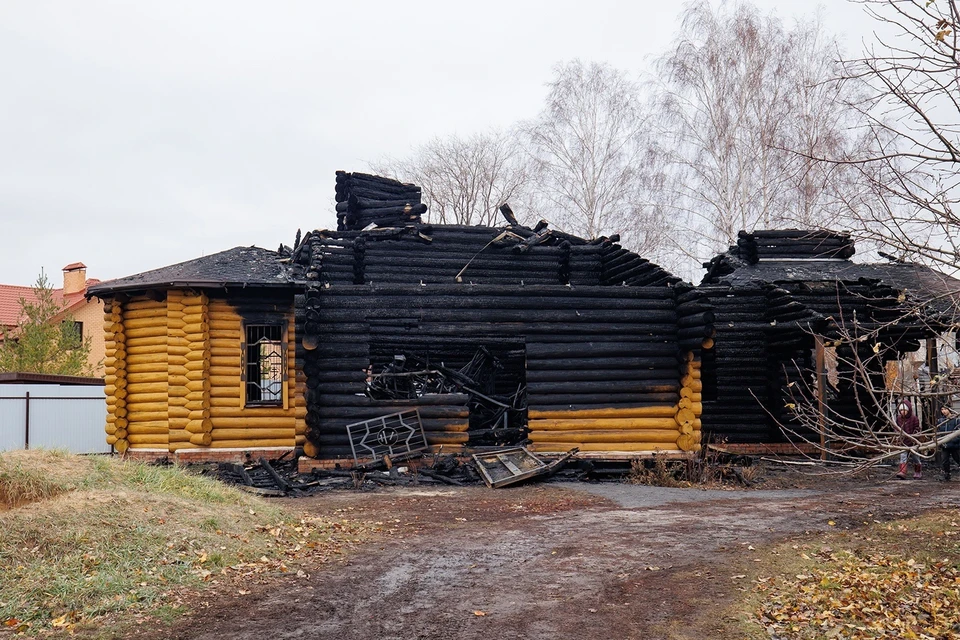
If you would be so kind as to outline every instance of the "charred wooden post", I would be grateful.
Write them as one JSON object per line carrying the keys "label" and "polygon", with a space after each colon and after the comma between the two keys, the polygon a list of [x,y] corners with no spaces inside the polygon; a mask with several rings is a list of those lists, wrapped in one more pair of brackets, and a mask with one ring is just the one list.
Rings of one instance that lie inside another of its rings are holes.
{"label": "charred wooden post", "polygon": [[560,284],[570,284],[571,266],[570,262],[571,254],[571,245],[569,241],[565,240],[560,244],[560,252],[558,268],[558,278]]}
{"label": "charred wooden post", "polygon": [[361,236],[354,241],[353,252],[353,284],[358,285],[364,284],[365,280],[364,276],[366,244],[365,238]]}

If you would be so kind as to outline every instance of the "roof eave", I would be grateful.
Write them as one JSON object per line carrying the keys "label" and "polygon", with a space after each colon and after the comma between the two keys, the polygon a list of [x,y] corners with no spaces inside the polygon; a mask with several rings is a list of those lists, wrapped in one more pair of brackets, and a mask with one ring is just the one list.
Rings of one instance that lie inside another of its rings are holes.
{"label": "roof eave", "polygon": [[232,282],[193,280],[186,280],[182,281],[166,281],[150,283],[135,283],[112,286],[99,286],[89,288],[85,295],[87,299],[94,297],[102,298],[117,293],[128,293],[138,291],[145,291],[153,289],[176,289],[180,288],[193,289],[258,289],[262,288],[275,289],[297,289],[301,284],[295,281],[271,283]]}

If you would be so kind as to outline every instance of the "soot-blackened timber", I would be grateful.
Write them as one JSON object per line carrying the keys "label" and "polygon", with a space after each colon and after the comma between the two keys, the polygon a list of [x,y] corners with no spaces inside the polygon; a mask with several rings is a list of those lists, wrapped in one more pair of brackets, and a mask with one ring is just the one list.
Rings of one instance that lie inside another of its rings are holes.
{"label": "soot-blackened timber", "polygon": [[[713,348],[703,350],[703,426],[706,441],[748,445],[786,443],[789,438],[782,427],[802,438],[815,438],[808,425],[798,424],[791,408],[793,397],[787,385],[815,377],[815,343],[836,344],[838,368],[848,367],[856,358],[853,349],[860,349],[860,361],[870,361],[869,376],[875,387],[883,388],[884,364],[919,348],[920,340],[931,337],[944,322],[945,309],[936,309],[938,293],[955,294],[960,283],[917,264],[863,264],[851,262],[856,247],[848,234],[816,230],[741,231],[736,245],[704,265],[708,272],[698,290],[714,317]],[[865,406],[866,397],[844,382],[832,391],[827,410],[852,420],[880,412],[882,407]],[[852,334],[873,336],[863,343],[838,339]],[[853,380],[853,371],[840,370],[838,380]],[[879,344],[883,346],[879,358],[870,358]]]}
{"label": "soot-blackened timber", "polygon": [[[503,227],[421,224],[418,188],[377,177],[340,173],[336,182],[340,229],[307,233],[291,256],[297,276],[308,284],[297,300],[298,358],[303,358],[306,381],[308,454],[324,458],[350,455],[346,424],[418,406],[430,444],[449,452],[472,446],[511,444],[529,438],[534,450],[615,452],[692,451],[700,447],[699,349],[713,330],[694,290],[666,271],[619,245],[617,237],[588,240],[551,230],[544,222],[531,229],[518,224],[507,207]],[[398,218],[377,219],[365,207],[385,211],[392,206]]]}

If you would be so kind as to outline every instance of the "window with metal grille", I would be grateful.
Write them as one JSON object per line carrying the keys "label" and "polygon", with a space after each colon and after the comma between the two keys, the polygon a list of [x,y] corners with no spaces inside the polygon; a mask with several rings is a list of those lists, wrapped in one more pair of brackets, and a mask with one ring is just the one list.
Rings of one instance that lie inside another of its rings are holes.
{"label": "window with metal grille", "polygon": [[278,324],[245,324],[245,362],[244,366],[245,382],[245,402],[246,406],[269,405],[283,405],[283,387],[285,380],[285,350],[283,342],[283,326]]}

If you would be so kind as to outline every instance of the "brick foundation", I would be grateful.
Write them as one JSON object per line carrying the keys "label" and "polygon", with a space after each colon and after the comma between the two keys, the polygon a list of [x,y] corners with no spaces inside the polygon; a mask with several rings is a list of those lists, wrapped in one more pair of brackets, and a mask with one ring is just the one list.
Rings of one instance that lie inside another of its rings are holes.
{"label": "brick foundation", "polygon": [[213,449],[207,448],[199,449],[181,449],[173,452],[163,449],[129,449],[122,455],[124,459],[134,460],[146,462],[154,462],[166,459],[175,464],[193,464],[219,462],[243,463],[257,460],[261,457],[271,460],[275,460],[284,454],[293,455],[294,447],[273,447],[271,448],[235,448]]}

